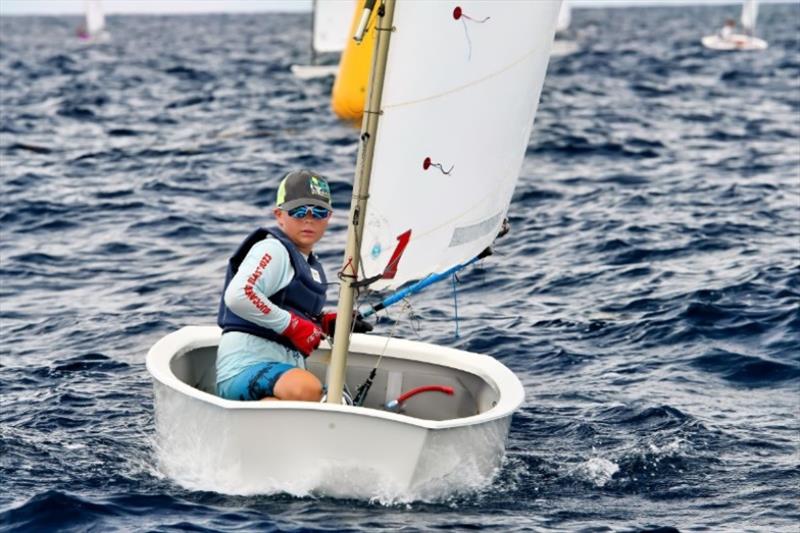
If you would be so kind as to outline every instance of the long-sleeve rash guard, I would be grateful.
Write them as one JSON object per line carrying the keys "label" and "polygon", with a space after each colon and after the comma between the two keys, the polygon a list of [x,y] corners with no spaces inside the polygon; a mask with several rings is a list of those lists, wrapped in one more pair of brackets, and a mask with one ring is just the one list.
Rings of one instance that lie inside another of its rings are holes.
{"label": "long-sleeve rash guard", "polygon": [[[224,294],[225,304],[238,316],[280,333],[289,325],[290,313],[272,303],[269,298],[288,285],[295,275],[288,252],[281,242],[273,238],[268,238],[255,244],[250,250],[240,265]],[[305,369],[305,360],[298,351],[289,349],[275,342],[243,332],[231,331],[223,335],[218,348],[217,357],[217,385],[232,378],[252,364],[270,361],[284,362]]]}

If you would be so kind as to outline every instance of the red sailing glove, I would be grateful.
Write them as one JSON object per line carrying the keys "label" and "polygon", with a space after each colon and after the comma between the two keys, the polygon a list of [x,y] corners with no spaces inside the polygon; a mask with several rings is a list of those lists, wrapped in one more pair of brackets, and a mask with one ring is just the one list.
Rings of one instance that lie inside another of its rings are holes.
{"label": "red sailing glove", "polygon": [[[333,336],[335,330],[336,320],[336,312],[328,312],[330,313],[325,313],[320,316],[320,321],[322,325],[322,330],[329,336]],[[353,318],[352,331],[356,333],[366,333],[373,330],[373,326],[369,323],[362,319],[360,315],[354,312]]]}
{"label": "red sailing glove", "polygon": [[305,357],[309,356],[311,352],[319,346],[323,333],[321,329],[314,323],[295,314],[290,312],[290,318],[289,325],[281,334],[289,339],[292,343]]}

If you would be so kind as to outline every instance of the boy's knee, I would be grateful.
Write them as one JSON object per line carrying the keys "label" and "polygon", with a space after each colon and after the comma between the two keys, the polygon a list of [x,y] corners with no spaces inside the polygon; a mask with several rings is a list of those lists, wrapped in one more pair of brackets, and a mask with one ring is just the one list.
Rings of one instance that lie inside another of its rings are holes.
{"label": "boy's knee", "polygon": [[306,371],[294,372],[291,376],[287,375],[284,383],[279,383],[275,390],[275,396],[282,400],[301,401],[313,401],[318,402],[322,396],[322,386],[319,380],[312,374]]}
{"label": "boy's knee", "polygon": [[309,380],[297,384],[288,391],[287,397],[284,397],[285,400],[305,401],[320,401],[322,394],[322,388],[319,382],[314,383]]}

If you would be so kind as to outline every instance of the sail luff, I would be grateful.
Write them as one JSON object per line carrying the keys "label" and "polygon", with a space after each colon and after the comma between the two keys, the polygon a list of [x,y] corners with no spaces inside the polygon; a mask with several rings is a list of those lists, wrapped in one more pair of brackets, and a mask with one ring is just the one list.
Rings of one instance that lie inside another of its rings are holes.
{"label": "sail luff", "polygon": [[351,202],[351,208],[348,223],[348,234],[342,269],[342,279],[337,310],[336,333],[334,339],[327,379],[327,403],[341,404],[347,358],[354,305],[354,289],[348,281],[356,278],[359,270],[360,262],[359,252],[367,206],[367,193],[371,176],[378,122],[380,114],[383,86],[393,22],[395,0],[382,0],[375,30],[377,34],[367,98],[367,106],[362,123],[361,135]]}

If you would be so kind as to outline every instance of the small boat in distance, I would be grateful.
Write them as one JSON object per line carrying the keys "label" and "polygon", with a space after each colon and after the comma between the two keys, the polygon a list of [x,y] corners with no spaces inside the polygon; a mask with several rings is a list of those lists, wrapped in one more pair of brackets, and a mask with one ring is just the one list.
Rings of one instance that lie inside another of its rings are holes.
{"label": "small boat in distance", "polygon": [[289,69],[295,76],[301,79],[307,79],[331,77],[336,74],[338,67],[338,56],[344,48],[348,38],[351,17],[357,0],[314,0],[312,6],[312,19],[310,54],[310,64],[306,65],[292,64]]}
{"label": "small boat in distance", "polygon": [[79,39],[86,42],[104,42],[110,39],[110,35],[105,28],[105,21],[102,0],[85,0],[85,21],[77,28],[76,33]]}
{"label": "small boat in distance", "polygon": [[758,11],[758,0],[744,0],[739,21],[745,33],[736,33],[735,23],[734,19],[728,19],[722,29],[716,34],[704,36],[701,40],[702,44],[707,48],[720,51],[735,51],[740,50],[745,51],[764,50],[768,48],[767,42],[755,36],[755,30]]}
{"label": "small boat in distance", "polygon": [[578,51],[579,47],[575,41],[570,39],[567,35],[571,22],[571,9],[570,0],[563,0],[559,13],[556,28],[556,33],[555,38],[551,52],[551,57],[559,57],[569,55]]}

